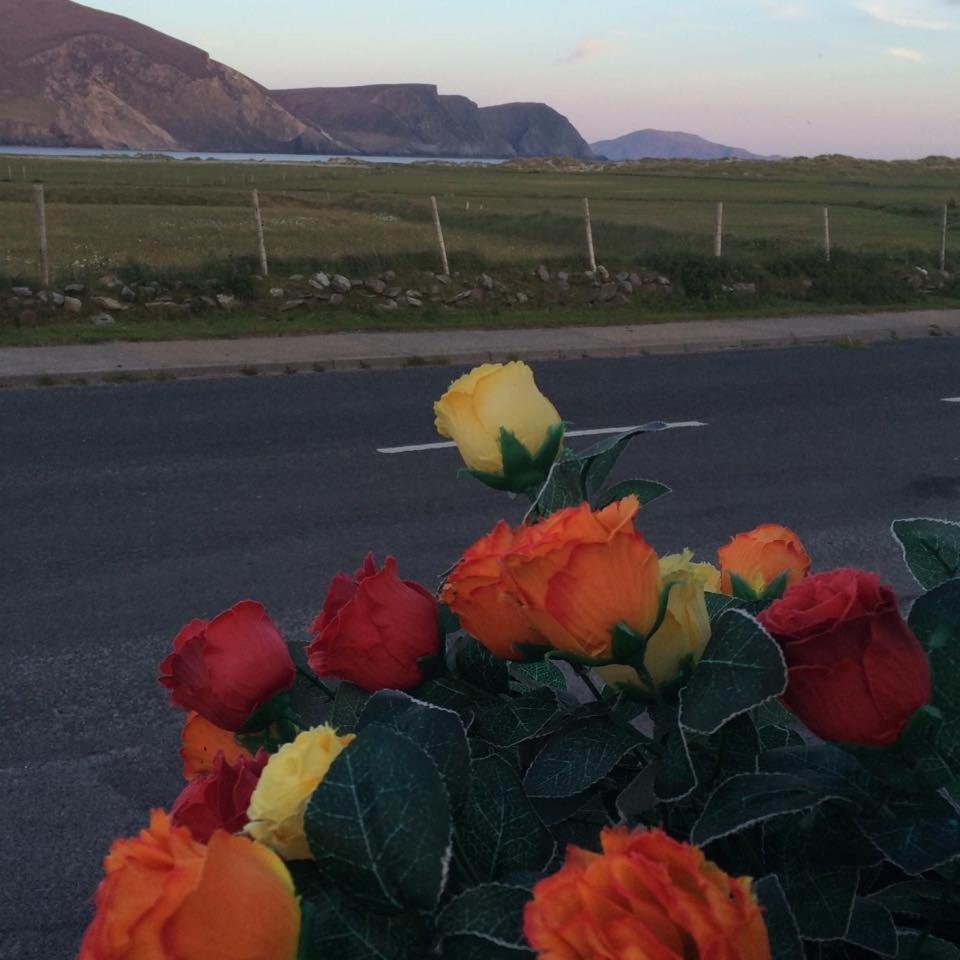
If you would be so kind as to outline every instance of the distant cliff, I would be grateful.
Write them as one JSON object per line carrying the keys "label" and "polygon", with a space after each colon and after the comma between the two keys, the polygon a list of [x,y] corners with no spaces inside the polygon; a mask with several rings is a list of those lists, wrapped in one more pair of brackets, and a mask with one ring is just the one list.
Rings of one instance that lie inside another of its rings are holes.
{"label": "distant cliff", "polygon": [[334,137],[292,115],[254,81],[213,60],[202,51],[122,17],[97,11],[66,0],[0,0],[0,143],[51,146],[80,146],[114,148],[172,148],[253,151],[293,150],[311,152],[346,150]]}
{"label": "distant cliff", "polygon": [[593,153],[614,161],[650,158],[671,159],[694,159],[707,160],[731,158],[746,159],[767,159],[743,149],[711,142],[693,134],[647,129],[631,133],[615,139],[600,141],[592,144]]}
{"label": "distant cliff", "polygon": [[145,149],[317,153],[353,153],[464,157],[505,157],[547,155],[591,156],[590,148],[569,122],[544,104],[513,104],[482,109],[465,97],[440,95],[434,86],[409,84],[271,92],[230,67],[212,60],[205,52],[128,19],[65,0],[0,0],[0,144]]}
{"label": "distant cliff", "polygon": [[272,96],[293,114],[335,133],[337,137],[364,153],[472,157],[501,157],[566,155],[582,158],[593,156],[587,143],[565,117],[543,104],[512,104],[483,108],[463,96],[440,95],[435,86],[420,84],[396,84],[352,87],[272,91]]}

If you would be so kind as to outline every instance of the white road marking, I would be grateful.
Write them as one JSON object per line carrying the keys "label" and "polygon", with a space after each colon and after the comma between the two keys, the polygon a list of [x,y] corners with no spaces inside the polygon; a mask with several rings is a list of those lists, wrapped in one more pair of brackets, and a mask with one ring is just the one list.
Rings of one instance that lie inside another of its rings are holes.
{"label": "white road marking", "polygon": [[951,398],[943,398],[943,402],[954,403],[960,403],[960,397],[955,397]]}
{"label": "white road marking", "polygon": [[[377,452],[381,454],[402,454],[454,448],[456,444],[452,442],[438,442],[434,443],[384,448],[378,448]],[[633,427],[615,427],[590,430],[579,430],[569,431],[564,435],[568,437],[583,437],[620,434],[637,428]],[[699,421],[667,423],[667,429],[703,428],[709,425]]]}

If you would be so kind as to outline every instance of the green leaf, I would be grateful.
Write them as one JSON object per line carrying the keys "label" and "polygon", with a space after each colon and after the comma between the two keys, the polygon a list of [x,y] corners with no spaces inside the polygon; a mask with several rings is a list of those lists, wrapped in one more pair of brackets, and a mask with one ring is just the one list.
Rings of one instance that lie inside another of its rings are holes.
{"label": "green leaf", "polygon": [[960,580],[951,580],[921,597],[914,604],[909,617],[909,625],[927,652],[931,669],[933,688],[932,703],[944,713],[945,720],[937,738],[937,750],[955,771],[960,774]]}
{"label": "green leaf", "polygon": [[631,495],[636,496],[643,507],[658,499],[672,493],[672,489],[666,485],[655,481],[640,479],[635,479],[619,483],[597,494],[594,500],[594,509],[602,509]]}
{"label": "green leaf", "polygon": [[501,700],[479,708],[472,732],[495,744],[502,746],[514,746],[544,735],[552,721],[563,712],[554,689],[543,687],[519,697]]}
{"label": "green leaf", "polygon": [[728,610],[716,621],[711,639],[687,686],[681,691],[680,724],[690,730],[707,735],[715,732],[731,719],[783,694],[787,685],[787,672],[783,655],[778,645],[754,618],[738,610]]}
{"label": "green leaf", "polygon": [[527,516],[547,516],[564,508],[580,505],[586,498],[581,481],[581,463],[569,457],[557,459]]}
{"label": "green leaf", "polygon": [[445,939],[442,946],[441,960],[527,960],[534,957],[533,953],[512,948],[497,946],[479,937],[451,936]]}
{"label": "green leaf", "polygon": [[307,902],[313,907],[309,921],[311,929],[308,935],[316,957],[343,960],[420,960],[428,954],[430,939],[419,920],[408,913],[390,914],[373,910],[369,906],[349,900],[333,889],[318,890]]}
{"label": "green leaf", "polygon": [[960,577],[960,523],[954,521],[920,518],[893,522],[892,531],[902,548],[905,562],[916,580],[926,590],[931,590],[952,579]]}
{"label": "green leaf", "polygon": [[599,719],[591,719],[580,725],[564,731],[549,739],[534,759],[524,776],[524,786],[530,797],[555,798],[571,797],[586,790],[605,777],[628,755],[643,744],[639,734]]}
{"label": "green leaf", "polygon": [[698,779],[694,769],[685,733],[679,724],[679,712],[666,704],[657,704],[654,712],[655,728],[655,739],[660,747],[660,755],[656,758],[655,794],[659,801],[666,802],[675,802],[688,796],[698,787]]}
{"label": "green leaf", "polygon": [[754,883],[754,891],[764,911],[764,915],[771,951],[771,960],[804,960],[805,956],[796,921],[788,903],[779,879],[775,874],[771,874]]}
{"label": "green leaf", "polygon": [[822,793],[836,795],[861,806],[874,808],[890,791],[858,763],[856,759],[846,752],[826,743],[815,743],[807,745],[793,746],[767,752],[762,759],[762,765],[765,772],[791,775],[802,780]]}
{"label": "green leaf", "polygon": [[772,751],[784,748],[804,745],[804,740],[796,731],[789,728],[769,724],[760,728],[758,732],[760,737],[763,751]]}
{"label": "green leaf", "polygon": [[750,715],[743,714],[724,726],[712,739],[716,750],[717,768],[714,779],[742,774],[758,772],[758,763],[762,748],[756,727]]}
{"label": "green leaf", "polygon": [[879,815],[871,817],[863,816],[858,822],[862,831],[889,860],[909,875],[914,876],[935,868],[960,855],[960,816],[952,805],[935,793],[889,800]]}
{"label": "green leaf", "polygon": [[544,869],[554,855],[554,842],[532,807],[517,773],[507,762],[494,755],[473,761],[466,804],[455,822],[455,841],[458,852],[467,861],[475,876],[483,882],[501,879],[511,874]]}
{"label": "green leaf", "polygon": [[735,598],[725,594],[706,591],[705,597],[708,613],[711,623],[715,623],[723,613],[730,609],[741,609],[743,604]]}
{"label": "green leaf", "polygon": [[816,818],[805,814],[777,818],[764,824],[764,849],[768,862],[779,877],[803,939],[822,941],[844,939],[849,926],[859,882],[859,867],[822,863]]}
{"label": "green leaf", "polygon": [[643,769],[619,794],[616,801],[616,808],[622,818],[627,821],[634,820],[650,812],[656,807],[658,800],[655,790],[655,783],[657,768],[654,764]]}
{"label": "green leaf", "polygon": [[415,699],[405,693],[397,691],[380,691],[369,700],[358,722],[358,732],[362,733],[373,725],[382,726],[404,735],[420,747],[434,762],[448,791],[452,808],[458,809],[465,799],[470,772],[470,750],[464,725],[459,715],[453,711]]}
{"label": "green leaf", "polygon": [[869,898],[885,906],[890,912],[934,921],[942,917],[945,898],[949,893],[950,889],[949,885],[939,881],[928,879],[914,879],[896,883],[872,894]]}
{"label": "green leaf", "polygon": [[370,696],[368,692],[348,682],[341,682],[336,691],[331,723],[341,735],[355,732],[357,728],[357,723],[362,710]]}
{"label": "green leaf", "polygon": [[935,936],[925,935],[913,930],[898,930],[899,943],[897,956],[898,960],[960,960],[960,947],[953,943]]}
{"label": "green leaf", "polygon": [[[442,942],[443,956],[457,959],[463,956],[464,941],[477,941],[471,945],[475,950],[483,946],[490,950],[495,947],[508,952],[503,955],[519,960],[535,956],[525,940],[523,929],[524,908],[531,898],[530,891],[521,886],[499,883],[493,883],[472,888],[452,900],[437,917],[437,929]],[[456,950],[449,949],[448,941],[452,938],[456,941]],[[476,956],[488,957],[496,955],[488,952]]]}
{"label": "green leaf", "polygon": [[445,884],[451,848],[452,827],[449,801],[440,773],[428,754],[405,736],[373,724],[336,759],[310,799],[305,816],[305,833],[319,871],[333,888],[385,909],[435,910]]}
{"label": "green leaf", "polygon": [[720,785],[709,798],[691,834],[691,843],[701,846],[772,818],[808,810],[830,799],[838,799],[835,795],[825,794],[798,778],[786,774],[768,773],[753,773],[732,777]]}
{"label": "green leaf", "polygon": [[845,940],[848,942],[879,955],[892,958],[896,956],[898,951],[898,942],[897,931],[889,911],[881,904],[874,900],[857,897]]}
{"label": "green leaf", "polygon": [[494,695],[476,689],[461,681],[448,677],[430,680],[415,689],[412,693],[419,700],[452,710],[460,715],[465,722],[472,721],[475,710],[482,704],[496,701]]}
{"label": "green leaf", "polygon": [[660,422],[643,425],[620,434],[607,437],[573,456],[582,463],[582,477],[583,487],[586,495],[585,499],[591,499],[601,488],[632,440],[641,434],[655,432],[661,432],[668,429],[668,424]]}
{"label": "green leaf", "polygon": [[497,657],[472,637],[465,637],[458,644],[454,660],[457,674],[463,680],[482,689],[495,693],[505,693],[509,688],[509,674],[507,662]]}
{"label": "green leaf", "polygon": [[553,662],[545,660],[540,662],[530,663],[510,663],[509,668],[510,672],[521,683],[534,689],[545,686],[561,692],[565,691],[567,686],[564,674]]}

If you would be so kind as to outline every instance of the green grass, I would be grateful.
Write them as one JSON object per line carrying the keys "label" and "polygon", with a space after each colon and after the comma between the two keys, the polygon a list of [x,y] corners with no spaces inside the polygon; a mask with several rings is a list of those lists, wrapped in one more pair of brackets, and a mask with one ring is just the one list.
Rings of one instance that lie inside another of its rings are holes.
{"label": "green grass", "polygon": [[[545,263],[575,268],[585,260],[581,199],[590,196],[599,259],[610,267],[628,266],[657,255],[710,255],[716,202],[724,200],[729,256],[801,255],[821,249],[823,205],[830,205],[834,243],[840,248],[932,262],[937,254],[940,211],[944,203],[960,204],[960,161],[885,163],[833,158],[775,163],[648,161],[627,166],[560,169],[528,162],[495,167],[287,164],[232,164],[208,161],[0,158],[0,269],[13,277],[35,278],[38,271],[33,181],[43,181],[47,188],[51,259],[58,279],[81,277],[133,259],[158,270],[194,271],[212,262],[252,255],[256,251],[249,191],[260,189],[269,255],[277,262],[373,268],[436,266],[429,197],[438,195],[453,268],[470,270],[484,265]],[[955,214],[950,239],[959,247],[960,217]]]}
{"label": "green grass", "polygon": [[[0,346],[35,346],[100,343],[118,340],[145,342],[182,339],[228,339],[265,336],[290,336],[351,331],[475,330],[552,328],[571,326],[629,325],[640,322],[653,324],[699,320],[841,313],[875,312],[877,307],[854,303],[825,304],[786,300],[777,304],[727,305],[709,308],[686,305],[663,309],[645,309],[641,315],[635,306],[612,306],[600,308],[548,307],[423,311],[416,314],[389,315],[340,311],[278,315],[243,309],[228,314],[216,313],[165,318],[121,315],[113,327],[99,327],[69,323],[54,323],[30,328],[0,327]],[[883,310],[902,310],[958,306],[956,299],[929,298],[920,303],[885,305]],[[439,358],[423,357],[423,364],[435,362]],[[418,358],[411,358],[411,365],[417,365]],[[249,376],[258,372],[252,367]]]}
{"label": "green grass", "polygon": [[[948,268],[960,270],[960,161],[874,162],[832,157],[771,163],[748,162],[645,161],[622,166],[522,160],[498,167],[441,165],[251,164],[194,161],[0,157],[0,344],[91,343],[109,340],[256,336],[329,331],[525,327],[627,323],[933,305],[933,298],[908,290],[902,277],[916,266],[937,267],[942,204],[951,204]],[[403,288],[433,282],[422,273],[439,269],[429,202],[431,194],[439,199],[456,285],[485,271],[532,298],[528,307],[451,309],[437,303],[387,316],[352,299],[340,309],[283,312],[267,291],[293,274],[337,270],[358,281],[392,268]],[[239,309],[159,317],[141,308],[116,316],[117,325],[105,328],[55,318],[41,326],[19,328],[13,312],[4,319],[5,287],[40,283],[34,182],[44,182],[54,284],[94,283],[103,273],[116,272],[126,283],[156,281],[186,295],[229,291],[245,304]],[[588,308],[581,293],[565,305],[543,305],[543,287],[529,276],[538,263],[572,272],[586,269],[582,197],[590,198],[598,259],[611,270],[653,270],[671,277],[677,293],[668,300],[638,298],[632,306]],[[250,191],[260,190],[272,280],[257,279]],[[712,256],[715,209],[719,199],[725,203],[725,255],[721,262]],[[835,259],[825,265],[822,250],[822,208],[830,206]],[[738,301],[721,290],[736,280],[757,284],[757,296]],[[956,306],[960,281],[954,281],[935,301]]]}

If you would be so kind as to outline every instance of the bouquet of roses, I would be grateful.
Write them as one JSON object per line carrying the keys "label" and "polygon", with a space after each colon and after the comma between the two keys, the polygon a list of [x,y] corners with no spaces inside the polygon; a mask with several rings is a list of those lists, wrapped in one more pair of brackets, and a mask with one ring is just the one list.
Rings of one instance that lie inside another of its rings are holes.
{"label": "bouquet of roses", "polygon": [[608,483],[619,457],[634,437],[667,426],[652,423],[576,453],[565,446],[564,423],[523,363],[481,366],[456,382],[436,405],[438,430],[457,443],[469,471],[490,486],[530,500],[523,520],[501,523],[466,550],[436,593],[402,578],[393,557],[334,578],[306,644],[287,644],[261,604],[249,601],[179,631],[160,678],[186,716],[181,739],[186,786],[169,811],[154,810],[147,830],[113,845],[80,954],[82,960],[409,960],[432,957],[466,960],[845,960],[867,954],[899,960],[960,960],[960,523],[911,519],[892,526],[923,593],[905,619],[893,592],[873,574],[851,568],[817,573],[796,534],[768,524],[720,546],[717,565],[696,562],[689,550],[660,556],[636,528],[643,509],[670,491],[650,479]]}

